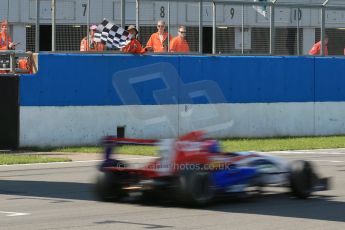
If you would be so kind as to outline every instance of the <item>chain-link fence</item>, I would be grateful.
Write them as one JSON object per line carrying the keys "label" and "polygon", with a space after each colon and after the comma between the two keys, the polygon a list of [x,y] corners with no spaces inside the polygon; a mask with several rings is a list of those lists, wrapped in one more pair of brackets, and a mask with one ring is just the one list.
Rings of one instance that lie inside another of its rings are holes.
{"label": "chain-link fence", "polygon": [[[204,0],[164,1],[138,0],[39,0],[39,20],[36,19],[37,0],[28,0],[29,19],[26,25],[26,50],[34,51],[38,43],[40,51],[49,51],[53,50],[63,52],[80,51],[80,41],[88,35],[88,28],[93,24],[98,24],[105,18],[120,26],[136,25],[139,30],[138,40],[145,46],[151,35],[157,31],[157,21],[162,20],[166,22],[166,30],[174,37],[178,35],[177,31],[180,25],[186,26],[186,39],[192,53],[240,55],[307,55],[312,47],[323,38],[328,37],[329,43],[321,44],[328,49],[328,55],[344,55],[345,41],[345,4],[343,0],[256,0],[220,0],[208,1]],[[36,38],[35,25],[39,24],[39,38]],[[51,8],[55,8],[55,20],[52,16]],[[104,51],[113,52],[119,49],[108,49]],[[55,33],[55,39],[51,38]],[[319,54],[323,54],[322,49]]]}

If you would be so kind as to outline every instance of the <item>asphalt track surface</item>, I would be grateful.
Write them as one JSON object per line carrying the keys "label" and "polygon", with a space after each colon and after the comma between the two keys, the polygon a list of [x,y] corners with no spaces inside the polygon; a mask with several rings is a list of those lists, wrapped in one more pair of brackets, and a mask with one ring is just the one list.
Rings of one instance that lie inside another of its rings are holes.
{"label": "asphalt track surface", "polygon": [[[167,202],[149,204],[136,201],[130,201],[118,203],[105,203],[96,201],[92,192],[93,181],[97,172],[96,165],[100,162],[94,161],[14,166],[0,166],[0,230],[6,230],[21,229],[19,230],[64,229],[187,229],[305,229],[319,230],[328,229],[345,229],[345,149],[335,150],[301,151],[274,153],[290,160],[297,159],[305,159],[313,161],[321,175],[333,177],[333,190],[319,192],[309,200],[300,200],[291,198],[285,189],[266,189],[264,194],[259,198],[241,201],[231,200],[225,200],[219,201],[206,208],[200,209],[186,208]],[[130,160],[134,163],[142,163],[150,159],[132,156]]]}

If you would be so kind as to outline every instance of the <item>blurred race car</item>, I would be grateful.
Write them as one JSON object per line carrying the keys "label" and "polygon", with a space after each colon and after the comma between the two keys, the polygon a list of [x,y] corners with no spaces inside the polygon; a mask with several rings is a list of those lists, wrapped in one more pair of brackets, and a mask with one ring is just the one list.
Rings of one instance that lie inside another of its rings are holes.
{"label": "blurred race car", "polygon": [[[210,203],[214,198],[226,195],[244,197],[254,194],[259,193],[262,187],[269,186],[289,187],[293,195],[298,198],[307,198],[315,191],[327,190],[329,186],[329,178],[319,178],[310,162],[302,160],[290,162],[278,157],[251,152],[222,152],[217,140],[207,139],[204,131],[194,131],[175,139],[156,140],[119,138],[109,136],[102,139],[105,147],[105,158],[100,167],[100,171],[96,183],[96,194],[101,200],[110,201],[122,199],[132,192],[140,192],[145,199],[157,199],[164,196],[179,200],[185,204],[201,206]],[[115,147],[123,144],[148,145],[159,145],[159,157],[141,168],[130,167],[127,163],[116,159],[113,154]]]}

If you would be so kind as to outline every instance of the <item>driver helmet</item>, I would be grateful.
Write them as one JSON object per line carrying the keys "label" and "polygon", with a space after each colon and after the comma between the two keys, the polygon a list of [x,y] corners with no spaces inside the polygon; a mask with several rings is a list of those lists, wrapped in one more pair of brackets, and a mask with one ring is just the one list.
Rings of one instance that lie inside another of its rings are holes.
{"label": "driver helmet", "polygon": [[221,151],[220,145],[218,141],[216,140],[209,140],[208,143],[208,152],[213,153],[220,153]]}

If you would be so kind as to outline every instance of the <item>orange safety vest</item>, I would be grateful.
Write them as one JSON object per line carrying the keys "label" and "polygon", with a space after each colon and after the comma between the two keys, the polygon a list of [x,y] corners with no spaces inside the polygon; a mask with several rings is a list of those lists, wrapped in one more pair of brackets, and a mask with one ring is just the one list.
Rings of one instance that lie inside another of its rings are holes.
{"label": "orange safety vest", "polygon": [[[309,52],[310,55],[319,55],[321,50],[321,41],[320,41],[316,43],[315,43]],[[324,55],[328,55],[328,47],[325,43],[324,50]]]}
{"label": "orange safety vest", "polygon": [[174,38],[173,38],[170,44],[170,51],[173,52],[190,52],[190,49],[188,44],[186,40],[185,39],[178,36]]}
{"label": "orange safety vest", "polygon": [[27,72],[31,74],[32,72],[32,67],[30,62],[28,58],[19,58],[18,63],[18,68]]}
{"label": "orange safety vest", "polygon": [[[159,37],[159,32],[156,32],[150,36],[150,38],[147,43],[146,47],[150,47],[152,48],[154,52],[167,52],[168,50],[168,40],[167,42],[168,33],[166,32],[165,31],[163,35],[163,39],[162,43]],[[173,39],[172,38],[171,34],[170,36],[169,34],[169,40]]]}
{"label": "orange safety vest", "polygon": [[84,37],[81,42],[80,47],[80,51],[103,51],[105,50],[105,46],[101,43],[95,42],[92,43],[90,47],[88,40],[87,41],[87,37]]}
{"label": "orange safety vest", "polygon": [[141,54],[145,53],[146,51],[142,46],[138,40],[136,39],[132,39],[130,43],[126,46],[123,49],[122,47],[122,51],[126,53]]}
{"label": "orange safety vest", "polygon": [[0,32],[0,50],[8,50],[9,43],[13,42],[12,41],[11,37],[6,33],[4,32]]}

